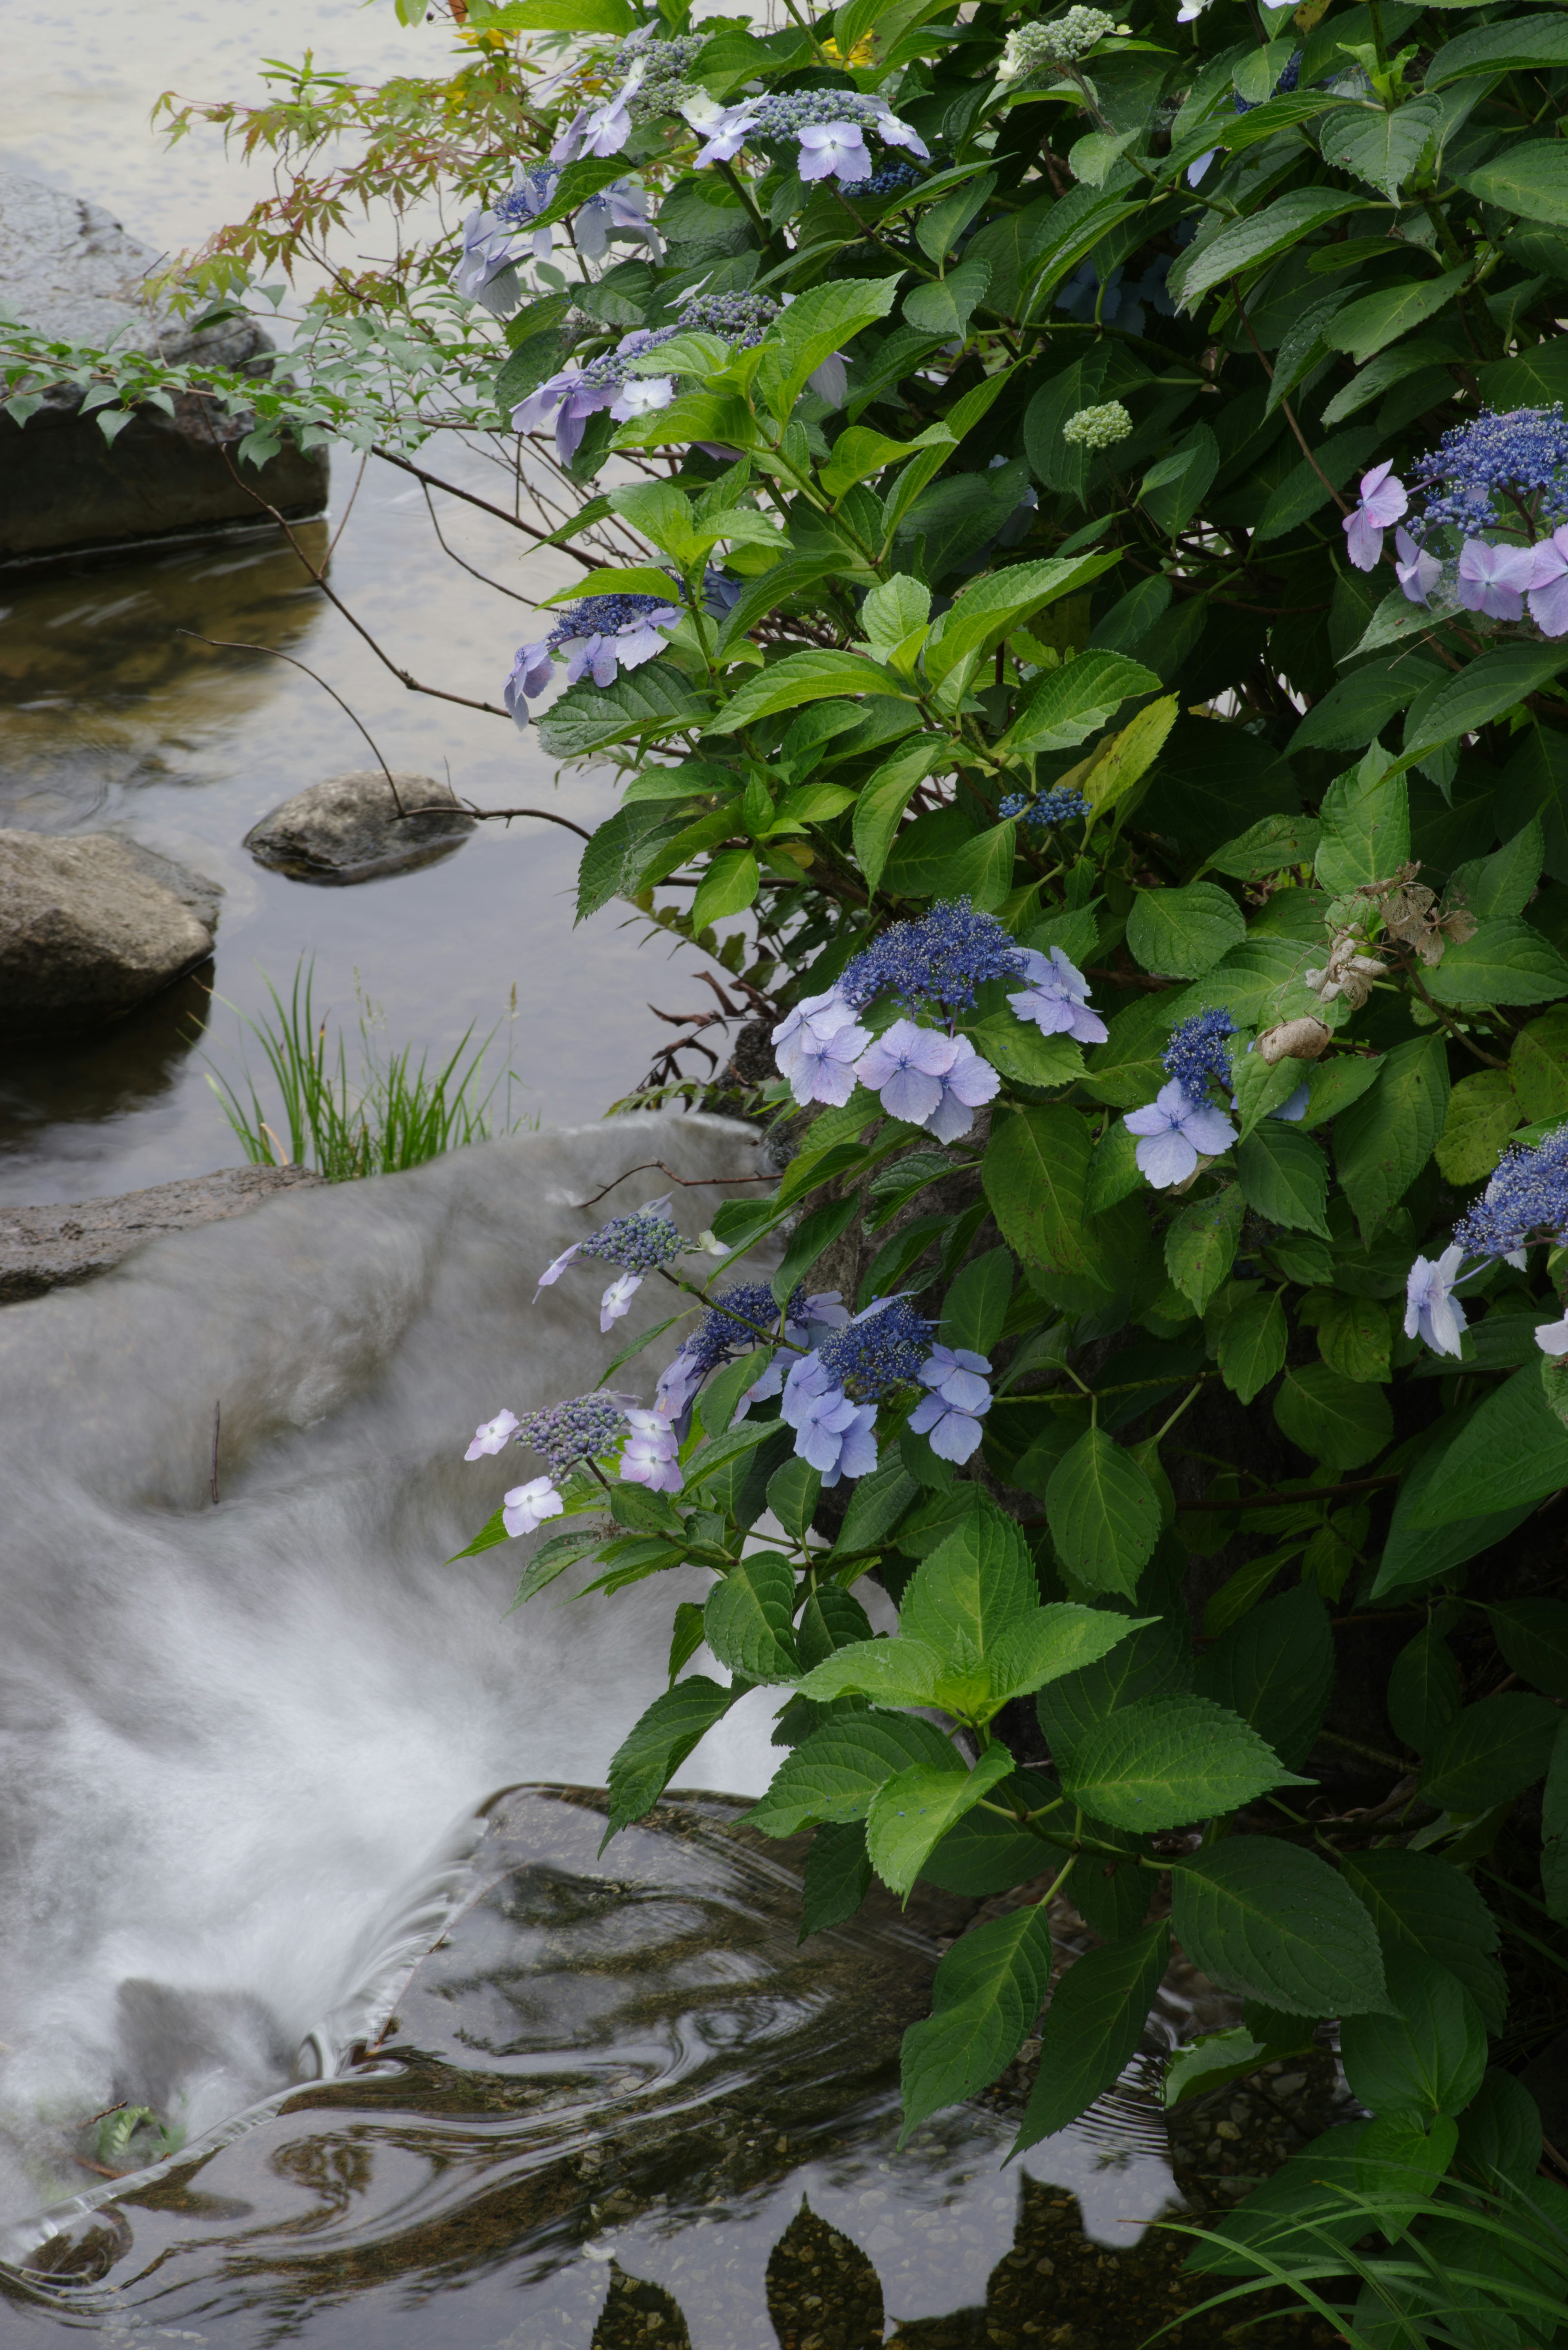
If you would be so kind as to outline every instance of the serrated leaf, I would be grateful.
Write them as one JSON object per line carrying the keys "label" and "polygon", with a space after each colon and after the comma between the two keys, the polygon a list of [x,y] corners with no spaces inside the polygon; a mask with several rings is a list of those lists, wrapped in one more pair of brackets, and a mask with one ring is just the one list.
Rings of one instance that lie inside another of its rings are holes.
{"label": "serrated leaf", "polygon": [[1523,918],[1510,917],[1480,922],[1473,938],[1447,944],[1441,962],[1423,976],[1432,1000],[1463,1010],[1494,1003],[1526,1004],[1543,1003],[1568,994],[1568,963],[1546,937]]}
{"label": "serrated leaf", "polygon": [[1147,1835],[1232,1811],[1273,1786],[1299,1783],[1252,1728],[1222,1707],[1198,1695],[1174,1695],[1130,1704],[1091,1733],[1061,1771],[1064,1793],[1088,1815],[1136,1833]]}
{"label": "serrated leaf", "polygon": [[1369,1242],[1404,1195],[1433,1151],[1447,1118],[1449,1086],[1446,1043],[1439,1035],[1398,1045],[1381,1058],[1376,1083],[1337,1114],[1334,1130],[1334,1159],[1338,1179],[1355,1212],[1363,1238]]}
{"label": "serrated leaf", "polygon": [[608,1773],[609,1810],[605,1841],[651,1808],[680,1765],[705,1734],[744,1692],[745,1684],[739,1681],[725,1689],[704,1676],[695,1674],[662,1694],[646,1710],[611,1759]]}
{"label": "serrated leaf", "polygon": [[1502,2029],[1508,2001],[1507,1979],[1495,1955],[1501,1939],[1497,1920],[1468,1874],[1435,1855],[1396,1846],[1382,1846],[1343,1856],[1345,1879],[1366,1907],[1388,1959],[1401,1953],[1427,1957],[1451,1972],[1469,1991],[1492,2032]]}
{"label": "serrated leaf", "polygon": [[1485,2025],[1471,1996],[1450,1972],[1429,1959],[1399,1953],[1387,1961],[1386,1979],[1391,2012],[1345,2017],[1341,2028],[1341,2056],[1350,2090],[1376,2115],[1458,2116],[1478,2093],[1487,2068],[1488,2045]]}
{"label": "serrated leaf", "polygon": [[[1424,694],[1412,708],[1406,730],[1404,750],[1407,760],[1476,731],[1549,683],[1568,663],[1568,645],[1514,643],[1490,649],[1469,662],[1429,700]],[[1563,149],[1564,163],[1568,169],[1568,149]]]}
{"label": "serrated leaf", "polygon": [[1560,140],[1548,139],[1511,143],[1492,160],[1469,172],[1458,174],[1459,184],[1485,203],[1500,207],[1515,215],[1557,226],[1568,226],[1568,151]]}
{"label": "serrated leaf", "polygon": [[1189,1692],[1194,1681],[1189,1639],[1177,1618],[1167,1617],[1145,1624],[1111,1648],[1103,1658],[1043,1689],[1036,1701],[1036,1717],[1058,1762],[1075,1752],[1086,1738],[1124,1706],[1144,1700]]}
{"label": "serrated leaf", "polygon": [[1018,1524],[987,1499],[924,1560],[905,1589],[899,1611],[900,1636],[923,1643],[953,1666],[963,1669],[981,1662],[1004,1632],[1039,1607],[1038,1588],[1032,1558]]}
{"label": "serrated leaf", "polygon": [[945,1675],[944,1661],[936,1650],[911,1639],[877,1639],[838,1650],[813,1669],[801,1682],[801,1693],[820,1703],[845,1695],[865,1696],[873,1705],[890,1708],[935,1704]]}
{"label": "serrated leaf", "polygon": [[1420,1502],[1408,1514],[1411,1529],[1438,1528],[1521,1509],[1568,1485],[1568,1433],[1550,1409],[1534,1372],[1528,1368],[1510,1378],[1484,1399],[1476,1413],[1433,1459]]}
{"label": "serrated leaf", "polygon": [[1421,1796],[1438,1808],[1468,1816],[1511,1801],[1545,1774],[1561,1714],[1545,1698],[1511,1692],[1485,1697],[1464,1708],[1436,1740],[1425,1762],[1421,1778]]}
{"label": "serrated leaf", "polygon": [[1249,1206],[1273,1224],[1329,1238],[1325,1214],[1329,1165],[1322,1148],[1292,1123],[1268,1118],[1238,1144],[1236,1155],[1239,1187]]}
{"label": "serrated leaf", "polygon": [[1239,1184],[1227,1184],[1215,1192],[1189,1203],[1172,1223],[1166,1238],[1165,1266],[1174,1285],[1200,1315],[1229,1274],[1240,1237],[1247,1202]]}
{"label": "serrated leaf", "polygon": [[764,1794],[746,1815],[748,1824],[768,1836],[784,1837],[812,1825],[864,1821],[877,1791],[902,1771],[919,1763],[929,1770],[964,1772],[965,1759],[935,1725],[915,1716],[867,1711],[829,1720],[794,1748],[779,1768]]}
{"label": "serrated leaf", "polygon": [[1399,1651],[1390,1670],[1385,1704],[1391,1727],[1403,1743],[1424,1755],[1463,1709],[1462,1678],[1449,1645],[1429,1624]]}
{"label": "serrated leaf", "polygon": [[1083,1050],[1070,1035],[1043,1034],[1038,1027],[1008,1011],[965,1022],[961,1032],[970,1038],[982,1056],[1012,1083],[1045,1090],[1066,1086],[1084,1074]]}
{"label": "serrated leaf", "polygon": [[1177,261],[1169,273],[1169,290],[1179,309],[1191,311],[1201,295],[1233,274],[1249,271],[1299,244],[1306,235],[1345,213],[1366,207],[1366,200],[1345,192],[1320,188],[1299,188],[1256,213],[1227,224],[1218,234]]}
{"label": "serrated leaf", "polygon": [[1357,367],[1406,334],[1447,309],[1473,275],[1473,264],[1467,262],[1434,279],[1423,279],[1384,287],[1349,305],[1324,333],[1329,348],[1345,352]]}
{"label": "serrated leaf", "polygon": [[1549,1696],[1568,1699],[1568,1603],[1554,1598],[1528,1596],[1488,1605],[1488,1613],[1495,1640],[1511,1669]]}
{"label": "serrated leaf", "polygon": [[862,1822],[828,1825],[817,1829],[805,1862],[802,1879],[803,1919],[800,1939],[846,1922],[859,1909],[874,1881]]}
{"label": "serrated leaf", "polygon": [[1158,693],[1161,681],[1155,672],[1121,654],[1091,649],[1056,669],[1044,671],[1026,686],[1014,720],[995,745],[998,755],[1033,754],[1077,746],[1106,723],[1124,700],[1136,693]]}
{"label": "serrated leaf", "polygon": [[1163,1921],[1079,1957],[1057,1984],[1043,2025],[1040,2060],[1023,2122],[1010,2158],[1066,2127],[1116,2082],[1137,2050],[1147,2012],[1168,1960],[1171,1930]]}
{"label": "serrated leaf", "polygon": [[1090,1428],[1063,1457],[1046,1486],[1045,1507],[1054,1542],[1065,1570],[1088,1590],[1132,1595],[1161,1531],[1160,1505],[1151,1483],[1130,1456],[1099,1428]]}
{"label": "serrated leaf", "polygon": [[910,326],[925,333],[956,338],[965,335],[972,311],[985,297],[992,273],[983,259],[964,260],[942,277],[919,284],[904,297],[903,315]]}
{"label": "serrated leaf", "polygon": [[1375,746],[1356,766],[1337,777],[1324,798],[1320,813],[1323,828],[1314,863],[1319,885],[1334,895],[1378,879],[1387,880],[1410,857],[1408,787],[1402,775],[1388,772],[1386,756]]}
{"label": "serrated leaf", "polygon": [[711,1588],[704,1607],[704,1636],[712,1653],[725,1668],[756,1683],[795,1679],[801,1669],[793,1631],[796,1577],[789,1561],[778,1553],[758,1552],[742,1558]]}
{"label": "serrated leaf", "polygon": [[1270,1292],[1242,1302],[1220,1324],[1218,1351],[1219,1368],[1225,1382],[1243,1406],[1250,1404],[1283,1366],[1290,1335],[1278,1294]]}
{"label": "serrated leaf", "polygon": [[1393,1420],[1389,1404],[1380,1389],[1350,1380],[1324,1362],[1288,1367],[1272,1405],[1274,1419],[1284,1435],[1326,1470],[1344,1471],[1367,1464],[1392,1440]]}
{"label": "serrated leaf", "polygon": [[1083,1273],[1088,1262],[1084,1226],[1084,1201],[1091,1144],[1087,1124],[1079,1112],[1054,1104],[1023,1108],[994,1126],[981,1167],[984,1192],[1004,1239],[1025,1262],[1052,1272]]}
{"label": "serrated leaf", "polygon": [[1199,1691],[1234,1712],[1251,1726],[1290,1769],[1303,1767],[1321,1728],[1334,1679],[1334,1648],[1326,1609],[1316,1592],[1300,1586],[1256,1607],[1215,1641],[1198,1668]]}
{"label": "serrated leaf", "polygon": [[1355,1382],[1386,1383],[1391,1374],[1391,1332],[1387,1312],[1379,1300],[1333,1294],[1324,1300],[1317,1333],[1323,1360],[1344,1378]]}
{"label": "serrated leaf", "polygon": [[1523,1113],[1509,1070],[1482,1069],[1452,1085],[1441,1135],[1435,1149],[1438,1168],[1450,1183],[1468,1187],[1491,1172],[1514,1129],[1522,1122]]}
{"label": "serrated leaf", "polygon": [[1241,1835],[1173,1863],[1172,1926],[1189,1959],[1222,1987],[1290,2014],[1325,2016],[1385,2011],[1388,2003],[1382,1958],[1372,1918],[1343,1877],[1314,1854],[1275,1839]]}
{"label": "serrated leaf", "polygon": [[852,651],[814,648],[790,654],[745,679],[711,722],[711,733],[730,733],[762,719],[826,697],[856,694],[904,695],[909,690],[893,671]]}
{"label": "serrated leaf", "polygon": [[971,1770],[960,1776],[919,1763],[904,1771],[878,1791],[872,1803],[867,1821],[867,1851],[876,1872],[892,1891],[907,1896],[929,1852],[958,1819],[1012,1773],[1014,1764],[1006,1748],[998,1741],[992,1743]]}
{"label": "serrated leaf", "polygon": [[539,743],[553,758],[577,758],[616,741],[631,741],[645,733],[672,733],[680,729],[701,728],[706,722],[708,704],[668,660],[651,661],[630,672],[622,671],[608,687],[601,688],[586,680],[570,688],[536,721]]}
{"label": "serrated leaf", "polygon": [[1127,944],[1136,960],[1147,972],[1194,978],[1208,971],[1246,936],[1246,920],[1232,897],[1215,885],[1199,881],[1179,889],[1136,891],[1127,921]]}
{"label": "serrated leaf", "polygon": [[970,1929],[942,1959],[933,1982],[931,2016],[907,2030],[900,2051],[904,2118],[900,2145],[930,2114],[974,2095],[1004,2070],[1033,2027],[1049,1988],[1053,1955],[1049,1917],[1044,1904],[1033,1904]]}

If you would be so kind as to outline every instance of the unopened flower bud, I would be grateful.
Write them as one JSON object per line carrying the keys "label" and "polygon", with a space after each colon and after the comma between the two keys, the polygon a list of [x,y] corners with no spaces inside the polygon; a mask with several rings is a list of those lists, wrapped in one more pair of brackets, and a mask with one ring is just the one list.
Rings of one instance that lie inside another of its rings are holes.
{"label": "unopened flower bud", "polygon": [[1313,1061],[1321,1057],[1332,1038],[1332,1028],[1314,1016],[1309,1015],[1281,1024],[1261,1034],[1256,1042],[1256,1047],[1264,1063],[1272,1066],[1284,1058]]}

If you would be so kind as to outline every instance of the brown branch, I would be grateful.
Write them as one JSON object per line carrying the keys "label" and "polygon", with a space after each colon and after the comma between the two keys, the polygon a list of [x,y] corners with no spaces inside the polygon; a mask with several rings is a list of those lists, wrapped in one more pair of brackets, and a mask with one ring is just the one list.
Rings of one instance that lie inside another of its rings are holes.
{"label": "brown branch", "polygon": [[428,483],[423,483],[421,487],[432,529],[442,552],[460,567],[492,590],[535,608],[535,600],[505,587],[483,574],[449,546],[441,529]]}
{"label": "brown branch", "polygon": [[[1308,443],[1288,400],[1282,395],[1279,404],[1307,461],[1329,492],[1343,515],[1349,515],[1353,509],[1329,479]],[[1234,294],[1237,309],[1248,337],[1269,380],[1272,384],[1274,372],[1257,338],[1238,289]]]}
{"label": "brown branch", "polygon": [[451,813],[455,804],[478,819],[510,819],[525,816],[551,822],[573,831],[586,842],[592,839],[593,835],[579,824],[555,812],[531,807],[484,809],[469,801],[458,801],[445,803],[434,803],[399,812],[402,816],[410,817],[426,813]]}
{"label": "brown branch", "polygon": [[554,539],[551,536],[474,494],[440,477],[431,475],[410,460],[379,443],[373,452],[386,462],[410,474],[423,484],[439,487],[541,542],[550,542],[588,571],[603,567],[601,558]]}
{"label": "brown branch", "polygon": [[681,1178],[661,1161],[639,1163],[608,1183],[588,1200],[576,1204],[578,1209],[593,1207],[611,1191],[634,1175],[648,1171],[660,1171],[682,1188],[701,1188],[719,1183],[774,1182],[778,1179],[772,1173],[756,1175],[692,1179]]}

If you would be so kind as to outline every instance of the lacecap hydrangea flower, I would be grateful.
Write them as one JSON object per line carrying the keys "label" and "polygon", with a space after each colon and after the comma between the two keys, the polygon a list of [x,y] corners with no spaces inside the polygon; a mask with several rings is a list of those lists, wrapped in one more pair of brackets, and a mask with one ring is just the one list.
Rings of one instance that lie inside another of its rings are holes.
{"label": "lacecap hydrangea flower", "polygon": [[1197,1014],[1175,1029],[1161,1059],[1169,1081],[1158,1090],[1153,1102],[1127,1113],[1123,1123],[1137,1139],[1135,1158],[1140,1171],[1154,1189],[1168,1189],[1186,1182],[1197,1170],[1199,1159],[1217,1157],[1240,1139],[1229,1118],[1210,1100],[1210,1088],[1217,1083],[1229,1094],[1231,1087],[1229,1040],[1236,1031],[1230,1014],[1216,1010]]}
{"label": "lacecap hydrangea flower", "polygon": [[928,1434],[934,1450],[955,1462],[969,1459],[981,1439],[981,1421],[992,1400],[982,1375],[991,1367],[983,1357],[931,1345],[932,1324],[902,1297],[880,1298],[830,1333],[791,1367],[784,1380],[781,1416],[796,1432],[795,1451],[821,1472],[825,1485],[869,1472],[877,1464],[876,1419],[877,1404],[914,1388],[925,1388],[908,1423],[913,1432]]}
{"label": "lacecap hydrangea flower", "polygon": [[[797,1286],[781,1316],[767,1283],[734,1284],[713,1296],[698,1326],[660,1376],[656,1393],[656,1408],[679,1425],[704,1381],[722,1362],[764,1347],[774,1336],[783,1350],[804,1354],[819,1343],[822,1336],[848,1319],[837,1292],[808,1294]],[[753,1382],[737,1408],[737,1418],[743,1418],[750,1405],[779,1392],[784,1374],[778,1358]]]}
{"label": "lacecap hydrangea flower", "polygon": [[677,1439],[665,1414],[641,1407],[634,1397],[599,1392],[574,1399],[517,1418],[507,1409],[480,1426],[464,1457],[469,1461],[497,1453],[508,1441],[524,1445],[546,1461],[548,1473],[520,1484],[504,1495],[502,1517],[507,1534],[517,1539],[565,1510],[557,1482],[577,1467],[604,1459],[620,1443],[619,1480],[668,1492],[680,1490]]}
{"label": "lacecap hydrangea flower", "polygon": [[1420,509],[1412,508],[1411,494],[1386,462],[1363,477],[1358,504],[1344,523],[1352,563],[1369,571],[1382,557],[1385,531],[1396,530],[1396,575],[1404,596],[1412,602],[1469,611],[1512,625],[1528,619],[1549,639],[1568,633],[1568,430],[1560,402],[1550,407],[1485,413],[1448,432],[1438,449],[1413,469],[1412,484]]}
{"label": "lacecap hydrangea flower", "polygon": [[616,1217],[590,1235],[562,1252],[539,1277],[536,1294],[554,1284],[579,1256],[595,1257],[620,1267],[620,1277],[605,1291],[601,1303],[601,1331],[606,1331],[628,1310],[631,1298],[646,1276],[680,1255],[696,1250],[722,1255],[728,1253],[723,1244],[707,1236],[694,1244],[684,1238],[667,1213],[671,1194],[645,1203],[631,1214]]}
{"label": "lacecap hydrangea flower", "polygon": [[894,116],[884,99],[850,90],[833,89],[756,97],[724,108],[711,101],[689,103],[682,111],[705,141],[695,158],[696,166],[732,161],[751,140],[797,142],[796,170],[807,182],[836,177],[845,186],[872,179],[877,167],[866,139],[872,134],[884,145],[901,148],[926,161],[929,151],[912,127]]}
{"label": "lacecap hydrangea flower", "polygon": [[[463,250],[452,281],[454,290],[503,318],[517,308],[524,294],[516,265],[527,250],[538,260],[548,260],[554,245],[554,227],[534,225],[554,203],[563,166],[550,162],[519,166],[512,189],[488,208],[471,213],[463,224]],[[604,257],[611,232],[628,233],[649,245],[656,260],[663,253],[659,238],[648,219],[646,195],[631,180],[621,180],[587,199],[571,216],[571,234],[579,252],[593,260]]]}
{"label": "lacecap hydrangea flower", "polygon": [[[1451,1245],[1435,1261],[1418,1255],[1408,1275],[1406,1333],[1420,1336],[1437,1352],[1459,1357],[1467,1317],[1454,1293],[1469,1263],[1472,1277],[1499,1259],[1522,1271],[1532,1244],[1562,1245],[1568,1238],[1568,1123],[1533,1145],[1515,1144],[1504,1155],[1479,1199],[1454,1224]],[[1537,1344],[1550,1356],[1568,1353],[1568,1321],[1537,1327]]]}
{"label": "lacecap hydrangea flower", "polygon": [[663,38],[648,26],[634,32],[620,45],[610,62],[609,72],[622,77],[614,91],[595,105],[581,109],[558,137],[552,150],[553,159],[562,163],[587,155],[607,158],[622,151],[635,125],[655,120],[704,97],[699,87],[687,81],[685,75],[708,36],[701,34]]}

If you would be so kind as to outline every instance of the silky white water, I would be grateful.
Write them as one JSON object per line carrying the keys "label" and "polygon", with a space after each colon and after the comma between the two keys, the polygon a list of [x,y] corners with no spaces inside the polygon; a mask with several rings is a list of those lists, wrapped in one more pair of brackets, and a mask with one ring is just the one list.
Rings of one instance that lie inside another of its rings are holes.
{"label": "silky white water", "polygon": [[[465,1465],[462,1451],[478,1419],[587,1390],[615,1345],[597,1334],[598,1266],[581,1266],[533,1303],[537,1272],[564,1243],[669,1184],[659,1173],[633,1175],[591,1211],[576,1207],[622,1171],[655,1158],[692,1177],[756,1172],[754,1138],[726,1121],[665,1115],[485,1146],[405,1175],[277,1198],[244,1218],[154,1244],[114,1275],[0,1314],[0,1503],[6,1530],[0,1673],[5,1765],[0,1845],[0,2214],[12,2217],[92,2183],[70,2157],[85,2120],[122,2096],[155,2106],[192,2136],[288,2080],[312,2028],[340,2047],[357,1990],[374,2011],[377,1970],[439,1922],[441,1879],[429,1870],[493,1789],[524,1778],[603,1782],[610,1752],[665,1677],[671,1580],[562,1607],[551,1594],[504,1621],[525,1544],[444,1565],[528,1468],[524,1454]],[[751,1705],[709,1737],[679,1773],[683,1784],[754,1793],[771,1773],[768,1709]],[[647,1283],[618,1339],[664,1318],[677,1301],[658,1281]],[[678,1219],[695,1234],[732,1187],[676,1191]],[[647,1393],[670,1338],[617,1378]],[[210,1498],[214,1406],[221,1406],[217,1505]],[[406,1894],[423,1881],[432,1908],[410,1919]]]}

